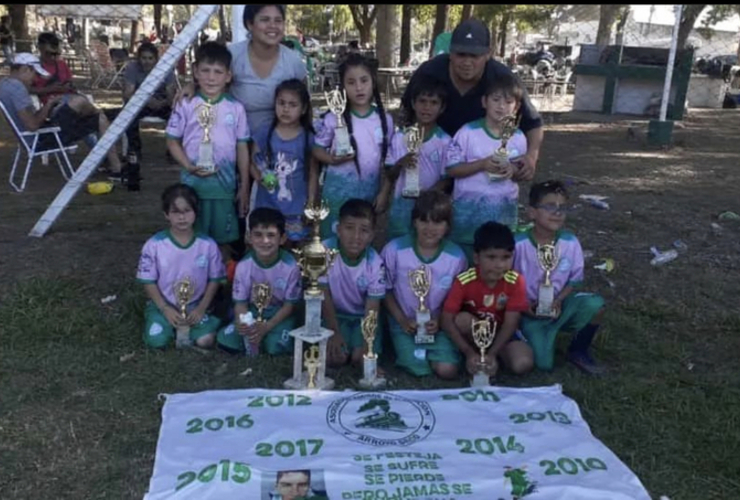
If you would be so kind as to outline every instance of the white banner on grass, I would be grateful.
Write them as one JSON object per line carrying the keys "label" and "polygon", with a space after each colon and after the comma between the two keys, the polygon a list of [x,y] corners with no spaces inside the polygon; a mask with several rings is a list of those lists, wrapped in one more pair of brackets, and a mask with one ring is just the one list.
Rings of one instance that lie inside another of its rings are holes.
{"label": "white banner on grass", "polygon": [[217,391],[167,396],[153,473],[145,500],[175,499],[264,500],[327,499],[336,500],[514,500],[650,500],[639,479],[606,447],[592,435],[575,402],[562,394],[560,385],[523,389],[499,387],[425,391],[353,392],[278,391],[260,389]]}

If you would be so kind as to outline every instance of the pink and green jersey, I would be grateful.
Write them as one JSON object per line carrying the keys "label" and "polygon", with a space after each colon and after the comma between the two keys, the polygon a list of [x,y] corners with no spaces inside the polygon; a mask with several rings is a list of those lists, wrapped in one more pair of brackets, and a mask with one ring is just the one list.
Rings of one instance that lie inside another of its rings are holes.
{"label": "pink and green jersey", "polygon": [[[556,251],[559,256],[559,264],[551,274],[551,279],[556,297],[565,286],[580,287],[584,279],[584,259],[581,245],[575,235],[569,231],[561,230],[556,235]],[[515,236],[516,242],[514,256],[513,269],[524,276],[527,287],[527,298],[532,303],[538,300],[538,288],[544,281],[545,272],[538,263],[535,241],[530,230],[524,233],[519,233]]]}
{"label": "pink and green jersey", "polygon": [[[423,191],[431,188],[445,175],[446,153],[452,138],[438,126],[431,133],[424,141],[420,147],[418,156],[419,178],[420,189]],[[388,218],[388,237],[392,238],[410,233],[411,227],[411,214],[416,198],[403,198],[402,193],[406,180],[406,169],[402,169],[396,182]],[[409,152],[405,142],[403,131],[399,130],[394,135],[386,165],[393,166]]]}
{"label": "pink and green jersey", "polygon": [[209,101],[198,92],[190,101],[182,100],[173,110],[166,129],[166,137],[181,140],[184,151],[192,163],[196,165],[199,155],[199,150],[204,134],[203,129],[198,123],[197,119],[200,108],[208,101],[213,105],[216,117],[215,125],[210,130],[210,139],[213,145],[214,162],[216,166],[216,174],[205,177],[198,177],[182,169],[181,176],[182,182],[193,187],[201,199],[233,199],[237,183],[237,142],[250,142],[250,132],[243,104],[237,101],[229,94],[223,94],[213,101]]}
{"label": "pink and green jersey", "polygon": [[248,252],[245,256],[237,265],[234,278],[232,296],[235,303],[251,303],[252,286],[257,283],[265,283],[270,285],[272,293],[271,303],[267,307],[281,307],[285,301],[295,303],[301,299],[301,277],[300,270],[294,257],[288,252],[281,249],[275,261],[269,265],[262,265],[252,251]]}
{"label": "pink and green jersey", "polygon": [[215,241],[205,235],[195,234],[190,242],[184,246],[179,244],[171,235],[169,230],[164,230],[151,237],[144,245],[138,266],[137,275],[137,281],[144,284],[156,284],[164,299],[171,305],[177,308],[178,304],[174,288],[182,279],[189,278],[193,288],[193,293],[190,304],[197,304],[203,296],[209,282],[226,282],[226,273],[221,253]]}
{"label": "pink and green jersey", "polygon": [[[352,132],[356,145],[356,155],[359,166],[359,176],[354,159],[338,165],[327,167],[322,193],[330,209],[329,215],[322,223],[322,235],[327,237],[335,234],[339,210],[344,202],[352,198],[359,198],[372,202],[379,192],[380,185],[383,133],[380,116],[374,106],[364,117],[351,113],[352,121]],[[336,115],[328,112],[321,121],[316,122],[316,129],[315,145],[324,148],[331,152],[337,121]],[[386,113],[388,156],[390,152],[394,129],[392,117]]]}
{"label": "pink and green jersey", "polygon": [[386,288],[393,291],[395,297],[405,316],[413,319],[419,306],[419,300],[414,294],[409,284],[409,273],[426,265],[431,287],[429,294],[425,300],[426,307],[430,310],[432,317],[438,316],[441,312],[443,304],[456,276],[467,269],[467,259],[462,249],[456,244],[446,239],[441,241],[437,254],[429,259],[423,257],[417,252],[416,241],[414,234],[409,234],[389,241],[382,251],[382,255],[386,270]]}
{"label": "pink and green jersey", "polygon": [[[506,225],[513,229],[518,223],[518,204],[519,188],[517,183],[511,180],[490,180],[486,172],[479,172],[468,177],[455,179],[453,193],[453,223],[450,237],[454,241],[464,244],[472,244],[475,230],[484,223],[492,220]],[[488,130],[484,118],[466,124],[455,135],[447,151],[447,170],[458,165],[472,162],[489,157],[500,147],[502,141]],[[527,137],[518,129],[507,143],[507,152],[510,160],[527,153]]]}
{"label": "pink and green jersey", "polygon": [[[383,261],[379,254],[370,245],[362,256],[353,262],[341,252],[336,257],[327,274],[318,281],[321,285],[329,287],[337,313],[353,315],[364,315],[366,298],[383,299],[386,291],[385,272]],[[337,237],[331,237],[322,243],[329,249],[340,249]]]}

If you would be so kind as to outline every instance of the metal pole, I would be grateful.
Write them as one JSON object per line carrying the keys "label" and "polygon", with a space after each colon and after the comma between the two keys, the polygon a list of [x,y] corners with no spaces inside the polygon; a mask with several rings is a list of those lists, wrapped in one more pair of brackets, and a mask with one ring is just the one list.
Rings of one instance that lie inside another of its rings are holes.
{"label": "metal pole", "polygon": [[679,32],[682,15],[682,5],[679,4],[674,6],[675,12],[675,21],[673,33],[666,71],[663,93],[661,104],[659,119],[662,122],[666,120],[669,99],[676,53],[677,52],[678,32]]}

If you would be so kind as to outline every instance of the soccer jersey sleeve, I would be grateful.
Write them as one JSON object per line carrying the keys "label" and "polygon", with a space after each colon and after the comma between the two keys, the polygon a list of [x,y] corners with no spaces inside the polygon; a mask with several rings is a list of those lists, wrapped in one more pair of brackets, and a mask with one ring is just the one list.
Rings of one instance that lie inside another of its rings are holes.
{"label": "soccer jersey sleeve", "polygon": [[243,106],[239,104],[236,108],[237,110],[237,121],[236,134],[238,142],[249,142],[251,138],[251,132],[249,128],[246,112]]}
{"label": "soccer jersey sleeve", "polygon": [[288,302],[295,303],[300,300],[301,288],[301,278],[300,269],[297,264],[292,267],[287,280],[285,295],[285,300]]}
{"label": "soccer jersey sleeve", "polygon": [[167,137],[173,139],[182,139],[184,135],[187,121],[188,106],[183,99],[179,104],[178,103],[172,111],[165,132]]}
{"label": "soccer jersey sleeve", "polygon": [[509,291],[510,293],[506,306],[506,312],[520,312],[527,311],[529,308],[526,292],[526,282],[524,276],[521,274],[516,273],[517,277],[515,283],[511,286]]}
{"label": "soccer jersey sleeve", "polygon": [[386,289],[386,275],[385,266],[382,258],[378,254],[373,252],[372,256],[370,259],[368,269],[369,273],[368,280],[368,298],[381,299],[385,297]]}
{"label": "soccer jersey sleeve", "polygon": [[452,314],[456,314],[462,310],[464,297],[463,286],[459,279],[456,278],[453,282],[451,289],[444,302],[443,309],[444,312]]}
{"label": "soccer jersey sleeve", "polygon": [[573,243],[573,250],[572,255],[573,261],[567,283],[567,285],[575,288],[582,286],[584,279],[584,258],[582,248],[579,242],[576,239]]}
{"label": "soccer jersey sleeve", "polygon": [[250,263],[246,260],[242,260],[237,266],[236,268],[232,292],[232,298],[235,303],[247,303],[250,297],[251,269]]}
{"label": "soccer jersey sleeve", "polygon": [[447,148],[445,158],[445,172],[451,168],[463,163],[466,163],[466,152],[468,148],[467,141],[466,127],[464,127],[459,131],[457,132]]}
{"label": "soccer jersey sleeve", "polygon": [[385,275],[386,289],[391,291],[394,287],[395,279],[397,271],[397,256],[396,245],[391,240],[382,250],[381,256],[385,269]]}
{"label": "soccer jersey sleeve", "polygon": [[404,141],[404,136],[403,132],[399,130],[398,132],[393,135],[386,160],[386,166],[389,167],[396,165],[399,160],[407,153],[407,150]]}
{"label": "soccer jersey sleeve", "polygon": [[334,137],[334,131],[337,125],[336,118],[333,113],[329,112],[323,118],[321,126],[320,126],[315,139],[315,145],[325,148],[330,148]]}
{"label": "soccer jersey sleeve", "polygon": [[211,240],[209,246],[209,253],[208,282],[217,282],[226,283],[226,272],[221,253],[215,241]]}
{"label": "soccer jersey sleeve", "polygon": [[153,284],[157,282],[158,278],[158,270],[156,264],[156,258],[157,254],[156,250],[157,246],[154,240],[150,238],[143,247],[137,270],[137,281],[146,284]]}

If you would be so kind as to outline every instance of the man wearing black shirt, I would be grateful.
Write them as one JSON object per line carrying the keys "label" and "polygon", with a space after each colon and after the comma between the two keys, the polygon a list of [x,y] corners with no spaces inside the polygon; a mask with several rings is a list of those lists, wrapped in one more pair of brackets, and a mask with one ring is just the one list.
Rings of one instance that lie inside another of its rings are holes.
{"label": "man wearing black shirt", "polygon": [[[488,82],[503,74],[512,72],[506,66],[490,57],[490,34],[488,28],[476,19],[469,19],[459,24],[453,32],[450,47],[450,54],[441,54],[419,66],[412,76],[402,98],[401,106],[407,113],[411,108],[411,88],[422,75],[436,78],[446,86],[448,95],[446,105],[436,123],[452,137],[465,124],[485,116],[482,100]],[[515,180],[529,180],[533,178],[543,138],[542,119],[525,92],[522,103],[520,129],[525,133],[528,143],[528,152],[517,161],[519,167],[515,175]]]}

